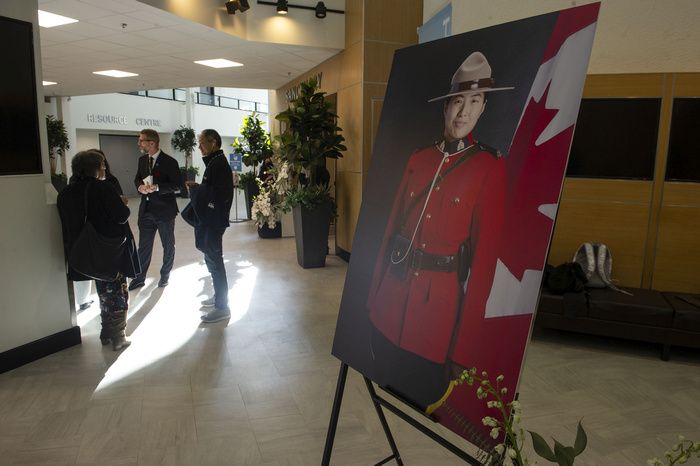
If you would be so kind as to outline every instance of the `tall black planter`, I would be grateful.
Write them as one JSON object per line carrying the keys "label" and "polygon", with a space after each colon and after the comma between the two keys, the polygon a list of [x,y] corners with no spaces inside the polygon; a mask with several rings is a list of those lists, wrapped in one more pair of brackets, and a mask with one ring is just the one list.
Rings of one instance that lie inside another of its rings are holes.
{"label": "tall black planter", "polygon": [[332,207],[330,201],[317,206],[312,211],[300,206],[293,207],[293,216],[295,232],[296,247],[298,264],[304,268],[311,268],[324,267],[328,250],[328,243],[329,229],[332,212]]}
{"label": "tall black planter", "polygon": [[247,217],[248,219],[252,219],[251,211],[253,202],[253,198],[259,194],[259,187],[257,183],[257,179],[253,179],[245,184],[243,186],[245,196]]}
{"label": "tall black planter", "polygon": [[277,221],[274,228],[269,228],[267,224],[263,224],[262,226],[258,227],[258,234],[260,238],[265,239],[277,238],[281,238],[282,234],[281,233],[281,222]]}

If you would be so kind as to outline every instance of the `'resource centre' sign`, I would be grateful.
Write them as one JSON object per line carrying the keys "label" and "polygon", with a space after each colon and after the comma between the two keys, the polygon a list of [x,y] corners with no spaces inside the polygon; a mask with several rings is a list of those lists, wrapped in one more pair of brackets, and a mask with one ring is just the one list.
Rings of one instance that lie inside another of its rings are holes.
{"label": "'resource centre' sign", "polygon": [[[126,126],[130,123],[130,119],[125,116],[121,115],[95,114],[87,114],[87,121],[91,123],[113,124]],[[146,127],[161,127],[161,120],[157,119],[143,118],[135,118],[135,125]]]}

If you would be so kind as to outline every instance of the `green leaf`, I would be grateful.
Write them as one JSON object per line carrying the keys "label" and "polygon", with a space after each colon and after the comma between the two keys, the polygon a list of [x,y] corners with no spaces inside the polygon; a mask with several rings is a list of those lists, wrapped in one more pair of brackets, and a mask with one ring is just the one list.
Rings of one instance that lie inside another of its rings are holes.
{"label": "green leaf", "polygon": [[555,444],[554,449],[555,454],[557,463],[561,466],[573,466],[575,456],[573,447],[565,447],[555,439],[554,440]]}
{"label": "green leaf", "polygon": [[532,431],[528,431],[532,438],[533,447],[536,453],[541,457],[547,460],[552,462],[556,461],[555,455],[545,440],[537,433]]}
{"label": "green leaf", "polygon": [[587,436],[585,431],[582,426],[581,421],[579,421],[577,429],[577,433],[574,445],[574,455],[577,456],[581,454],[585,449],[587,445]]}

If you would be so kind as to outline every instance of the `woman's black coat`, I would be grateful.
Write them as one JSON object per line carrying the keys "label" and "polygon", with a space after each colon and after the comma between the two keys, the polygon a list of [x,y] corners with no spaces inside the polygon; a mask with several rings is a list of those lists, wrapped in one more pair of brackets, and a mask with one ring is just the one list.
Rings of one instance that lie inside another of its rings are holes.
{"label": "woman's black coat", "polygon": [[[83,228],[85,216],[85,194],[87,189],[87,217],[99,234],[109,237],[127,237],[120,273],[128,277],[134,277],[140,270],[140,265],[133,236],[128,224],[130,210],[122,201],[113,184],[107,181],[101,181],[94,178],[80,178],[75,180],[59,193],[57,203],[62,226],[65,258],[69,257],[72,246]],[[68,265],[68,279],[75,281],[83,281],[92,279],[81,274]]]}

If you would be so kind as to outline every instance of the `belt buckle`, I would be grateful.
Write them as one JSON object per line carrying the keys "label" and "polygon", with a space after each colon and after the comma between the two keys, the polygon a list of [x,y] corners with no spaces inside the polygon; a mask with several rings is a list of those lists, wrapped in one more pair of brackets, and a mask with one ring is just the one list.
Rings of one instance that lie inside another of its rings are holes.
{"label": "belt buckle", "polygon": [[423,250],[419,249],[414,250],[414,251],[412,255],[411,268],[418,270],[422,267],[423,258],[424,254]]}
{"label": "belt buckle", "polygon": [[453,256],[439,256],[436,262],[437,265],[441,267],[445,266],[449,266],[453,259]]}

